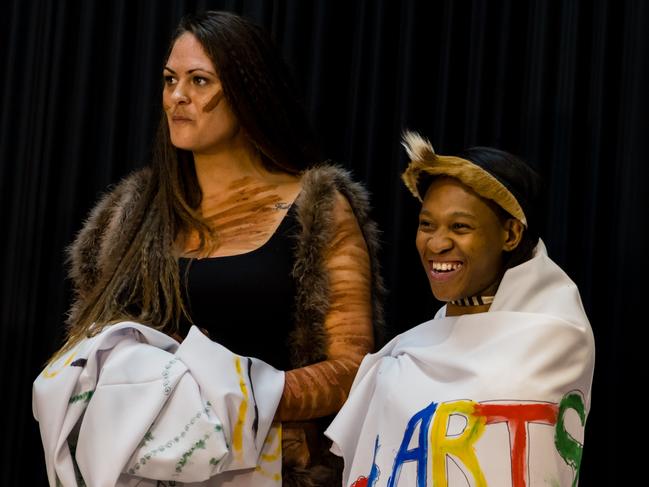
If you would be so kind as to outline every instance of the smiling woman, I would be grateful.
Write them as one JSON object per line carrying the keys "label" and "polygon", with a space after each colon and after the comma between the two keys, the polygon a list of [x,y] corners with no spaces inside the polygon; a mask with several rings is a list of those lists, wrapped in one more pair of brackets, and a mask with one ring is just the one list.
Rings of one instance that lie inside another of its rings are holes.
{"label": "smiling woman", "polygon": [[377,353],[364,358],[348,400],[326,433],[334,442],[334,450],[345,459],[344,486],[438,486],[493,485],[513,487],[552,485],[574,487],[578,479],[594,364],[594,345],[591,329],[574,282],[548,257],[535,229],[534,201],[538,190],[538,175],[520,159],[498,149],[478,147],[467,150],[460,157],[437,155],[428,141],[410,132],[404,140],[411,161],[403,176],[406,186],[422,203],[415,243],[435,297],[446,303],[433,319],[398,336]]}
{"label": "smiling woman", "polygon": [[[503,218],[493,205],[455,178],[438,177],[429,185],[423,200],[416,240],[416,245],[429,280],[433,294],[439,300],[445,302],[451,301],[447,314],[460,310],[451,302],[474,296],[489,297],[495,294],[502,274],[503,262],[503,253],[513,250],[520,241],[523,229],[521,222],[513,218]],[[486,311],[488,304],[484,303],[485,308],[474,308]]]}
{"label": "smiling woman", "polygon": [[324,163],[285,66],[265,31],[243,18],[225,12],[208,12],[183,18],[172,38],[163,68],[162,113],[151,166],[128,177],[100,201],[70,248],[71,273],[77,295],[69,315],[68,340],[34,384],[34,412],[39,419],[50,485],[159,485],[159,481],[197,485],[335,485],[340,470],[322,433],[322,419],[338,411],[345,400],[361,358],[373,348],[382,319],[381,305],[382,283],[378,272],[376,227],[369,218],[368,194],[343,168]]}

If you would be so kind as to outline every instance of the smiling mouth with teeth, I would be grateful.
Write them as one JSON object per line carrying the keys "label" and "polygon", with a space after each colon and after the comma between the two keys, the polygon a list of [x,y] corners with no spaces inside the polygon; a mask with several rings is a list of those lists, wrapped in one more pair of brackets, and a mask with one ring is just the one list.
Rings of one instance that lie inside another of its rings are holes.
{"label": "smiling mouth with teeth", "polygon": [[441,273],[454,271],[462,267],[462,262],[431,262],[431,267],[434,272],[439,272]]}

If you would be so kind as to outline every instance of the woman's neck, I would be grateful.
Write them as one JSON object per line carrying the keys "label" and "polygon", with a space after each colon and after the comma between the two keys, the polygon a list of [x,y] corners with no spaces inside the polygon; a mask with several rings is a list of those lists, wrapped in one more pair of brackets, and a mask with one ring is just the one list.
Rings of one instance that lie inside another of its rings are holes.
{"label": "woman's neck", "polygon": [[[194,153],[194,161],[198,183],[202,192],[202,198],[200,210],[204,216],[213,215],[215,211],[223,210],[223,206],[232,206],[234,192],[242,197],[238,200],[255,200],[254,196],[260,192],[277,194],[278,201],[284,201],[299,190],[301,176],[281,171],[273,173],[267,169],[262,162],[261,155],[247,140],[231,145],[226,149],[204,154]],[[280,186],[286,189],[279,190]]]}
{"label": "woman's neck", "polygon": [[266,171],[262,164],[260,154],[248,145],[240,144],[225,149],[207,154],[194,153],[194,162],[197,178],[204,197],[209,197],[221,193],[234,182],[246,178],[262,178]]}
{"label": "woman's neck", "polygon": [[[455,301],[449,301],[446,305],[446,316],[457,316],[465,314],[475,314],[489,311],[491,304],[500,284],[502,277],[502,272],[493,283],[480,291],[473,297],[466,296]],[[478,304],[484,302],[484,304]]]}

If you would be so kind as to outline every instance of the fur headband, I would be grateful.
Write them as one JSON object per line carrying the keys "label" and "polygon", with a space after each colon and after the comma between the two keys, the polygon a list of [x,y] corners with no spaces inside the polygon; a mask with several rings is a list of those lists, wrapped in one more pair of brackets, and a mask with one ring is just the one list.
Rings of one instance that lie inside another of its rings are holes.
{"label": "fur headband", "polygon": [[402,176],[405,185],[419,201],[424,201],[418,186],[422,174],[437,176],[443,175],[455,178],[470,188],[482,197],[493,201],[518,220],[526,227],[528,226],[526,216],[518,200],[496,176],[483,168],[466,159],[460,157],[437,155],[429,141],[415,132],[405,132],[402,143],[406,150],[411,161]]}

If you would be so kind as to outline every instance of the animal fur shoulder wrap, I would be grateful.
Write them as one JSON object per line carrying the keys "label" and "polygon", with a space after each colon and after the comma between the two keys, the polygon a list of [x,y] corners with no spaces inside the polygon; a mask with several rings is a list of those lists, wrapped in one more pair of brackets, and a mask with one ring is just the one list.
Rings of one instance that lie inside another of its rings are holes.
{"label": "animal fur shoulder wrap", "polygon": [[[296,368],[326,359],[326,334],[324,323],[330,302],[329,282],[325,264],[325,252],[334,235],[333,209],[337,191],[346,197],[357,219],[369,252],[372,275],[372,307],[376,346],[382,345],[384,324],[381,304],[384,292],[377,256],[379,243],[379,231],[369,217],[369,195],[362,185],[353,181],[347,170],[331,165],[322,165],[305,171],[303,175],[303,189],[295,203],[300,230],[296,236],[293,274],[297,289],[295,299],[295,323],[289,342],[292,366]],[[131,174],[103,196],[91,213],[69,250],[70,276],[74,283],[77,295],[71,309],[72,315],[78,310],[84,298],[101,279],[103,272],[114,264],[111,250],[128,244],[120,230],[124,221],[145,211],[143,195],[151,181],[151,170],[147,168]],[[311,478],[307,472],[301,472],[298,479],[285,471],[285,485],[329,485]],[[323,479],[322,469],[315,469]]]}

